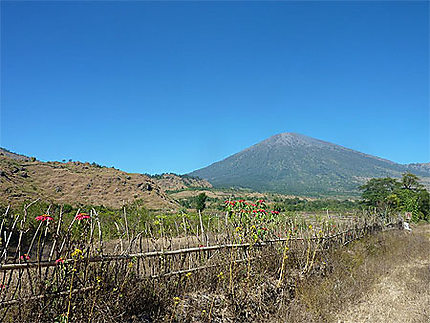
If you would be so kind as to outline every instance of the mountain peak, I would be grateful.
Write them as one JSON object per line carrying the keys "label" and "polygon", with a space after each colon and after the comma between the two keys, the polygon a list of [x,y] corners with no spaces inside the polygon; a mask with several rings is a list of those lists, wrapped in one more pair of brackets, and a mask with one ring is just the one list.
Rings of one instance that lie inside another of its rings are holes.
{"label": "mountain peak", "polygon": [[306,146],[308,147],[312,146],[316,146],[320,147],[326,145],[336,146],[335,145],[304,135],[296,133],[290,132],[286,132],[284,133],[280,133],[270,137],[256,145],[279,146],[287,146],[291,147]]}
{"label": "mountain peak", "polygon": [[413,168],[359,152],[345,147],[296,133],[284,132],[270,137],[250,147],[211,165],[193,172],[190,175],[206,179],[216,187],[244,187],[259,191],[267,191],[303,195],[335,195],[351,196],[359,194],[358,187],[369,178],[376,177],[400,177],[403,172],[411,170],[419,176],[424,176],[429,180],[429,172],[422,167]]}

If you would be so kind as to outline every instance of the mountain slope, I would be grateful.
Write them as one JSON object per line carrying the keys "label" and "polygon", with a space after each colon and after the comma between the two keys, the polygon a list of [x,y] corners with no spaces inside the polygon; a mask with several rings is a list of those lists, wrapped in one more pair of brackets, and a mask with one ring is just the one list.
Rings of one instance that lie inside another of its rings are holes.
{"label": "mountain slope", "polygon": [[156,181],[145,175],[128,173],[112,168],[102,167],[95,164],[76,162],[61,163],[57,162],[43,162],[24,156],[12,153],[0,148],[0,203],[6,205],[10,204],[15,205],[38,198],[55,203],[61,204],[65,203],[75,205],[103,205],[108,207],[119,208],[136,200],[141,200],[148,209],[157,209],[170,210],[178,208],[178,204],[165,194]]}
{"label": "mountain slope", "polygon": [[154,180],[162,190],[166,192],[171,191],[183,190],[193,188],[212,188],[212,185],[206,180],[188,176],[186,175],[179,175],[172,173],[166,173],[159,175],[151,175],[150,178]]}
{"label": "mountain slope", "polygon": [[273,191],[290,194],[311,195],[339,195],[350,196],[358,194],[357,187],[370,177],[400,177],[402,172],[410,171],[422,177],[430,177],[430,172],[423,167],[417,167],[397,164],[390,161],[356,151],[337,145],[295,133],[283,133],[271,137],[223,160],[206,167],[190,173],[189,175],[206,179],[216,187],[244,187],[259,191]]}

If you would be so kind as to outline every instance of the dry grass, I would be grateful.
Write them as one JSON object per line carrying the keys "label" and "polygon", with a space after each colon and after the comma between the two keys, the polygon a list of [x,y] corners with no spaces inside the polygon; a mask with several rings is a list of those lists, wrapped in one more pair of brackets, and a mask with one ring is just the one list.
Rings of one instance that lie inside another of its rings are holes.
{"label": "dry grass", "polygon": [[4,156],[0,156],[0,167],[3,174],[0,178],[0,189],[3,193],[0,197],[0,202],[17,205],[26,200],[32,200],[39,198],[59,204],[65,203],[91,205],[104,205],[108,207],[119,208],[136,200],[141,200],[148,208],[169,210],[178,208],[177,204],[165,194],[155,181],[145,175],[128,173],[112,168],[99,168],[88,163],[74,162],[63,163],[57,162],[47,162],[20,160],[14,160]]}
{"label": "dry grass", "polygon": [[191,188],[212,188],[213,186],[207,180],[190,177],[181,177],[175,174],[169,173],[165,173],[160,178],[156,178],[155,180],[159,186],[163,191],[168,191],[185,190]]}
{"label": "dry grass", "polygon": [[[305,277],[294,274],[293,268],[289,268],[289,278],[280,286],[276,283],[279,272],[279,250],[266,251],[260,260],[254,263],[249,274],[245,266],[237,266],[235,270],[235,286],[233,292],[229,289],[227,281],[217,279],[216,271],[196,275],[186,290],[177,290],[177,294],[171,294],[170,300],[173,296],[178,295],[180,300],[168,303],[168,311],[153,321],[192,322],[429,322],[429,253],[430,248],[429,235],[430,225],[424,225],[416,228],[412,234],[402,231],[393,230],[377,234],[350,244],[345,248],[339,248],[325,254],[321,260],[330,264],[329,266],[318,265],[311,274]],[[197,280],[199,287],[194,286]]]}
{"label": "dry grass", "polygon": [[397,230],[384,232],[353,243],[348,249],[333,253],[331,261],[331,273],[326,276],[316,276],[302,282],[298,285],[295,303],[285,314],[289,322],[428,322],[430,317],[429,304],[430,266],[430,225],[422,225],[415,228],[412,233]]}

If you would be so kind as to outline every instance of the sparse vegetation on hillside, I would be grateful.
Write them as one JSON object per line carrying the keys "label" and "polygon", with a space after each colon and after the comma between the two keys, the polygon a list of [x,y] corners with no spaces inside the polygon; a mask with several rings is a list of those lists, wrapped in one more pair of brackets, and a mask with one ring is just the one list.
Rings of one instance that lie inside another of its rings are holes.
{"label": "sparse vegetation on hillside", "polygon": [[45,162],[16,159],[5,156],[0,156],[0,199],[0,203],[5,205],[10,204],[19,205],[26,201],[30,201],[38,198],[58,204],[67,203],[75,206],[94,205],[102,205],[112,208],[120,208],[137,200],[143,201],[147,208],[170,210],[175,209],[179,206],[163,192],[156,182],[142,174],[132,174],[94,164],[77,162]]}
{"label": "sparse vegetation on hillside", "polygon": [[207,188],[212,188],[211,184],[206,181],[186,175],[167,174],[155,175],[134,174],[125,172],[95,163],[84,163],[72,160],[60,162],[43,162],[34,160],[25,156],[19,155],[0,149],[0,200],[0,204],[11,204],[16,205],[39,198],[50,201],[57,204],[66,203],[76,206],[93,205],[103,205],[109,208],[119,208],[138,200],[143,201],[147,209],[156,209],[168,211],[176,211],[179,205],[164,192],[171,190],[177,190]]}
{"label": "sparse vegetation on hillside", "polygon": [[188,175],[179,175],[172,173],[164,173],[162,174],[150,175],[151,178],[155,180],[158,185],[166,192],[171,192],[183,190],[188,189],[192,190],[195,189],[207,189],[212,188],[212,185],[208,182],[197,177],[193,177]]}

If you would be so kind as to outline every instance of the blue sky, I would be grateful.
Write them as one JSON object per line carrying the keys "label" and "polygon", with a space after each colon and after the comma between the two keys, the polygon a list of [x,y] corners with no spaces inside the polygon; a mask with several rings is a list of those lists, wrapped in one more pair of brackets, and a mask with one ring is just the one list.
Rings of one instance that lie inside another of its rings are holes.
{"label": "blue sky", "polygon": [[1,147],[45,160],[71,159],[98,163],[131,172],[154,173],[168,172],[185,173],[211,164],[277,133],[296,132],[402,163],[429,162],[429,5],[427,1],[402,2],[217,2],[15,2],[1,1]]}

